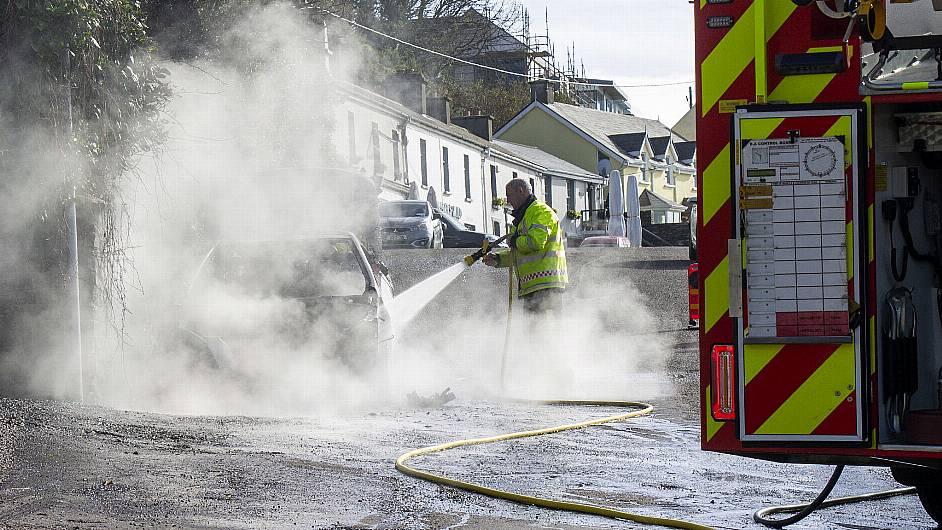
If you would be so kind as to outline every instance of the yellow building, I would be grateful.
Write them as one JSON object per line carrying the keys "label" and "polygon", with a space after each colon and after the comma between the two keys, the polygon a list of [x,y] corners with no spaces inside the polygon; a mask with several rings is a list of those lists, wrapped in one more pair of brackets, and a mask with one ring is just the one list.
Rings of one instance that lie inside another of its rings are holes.
{"label": "yellow building", "polygon": [[[541,87],[533,92],[538,96],[495,134],[498,139],[537,147],[587,171],[606,176],[617,169],[624,179],[629,175],[636,175],[640,195],[646,189],[661,199],[650,211],[652,223],[679,222],[685,200],[696,195],[695,143],[675,133],[658,120],[608,112],[555,102],[552,89]],[[597,189],[599,199],[606,197],[603,189]]]}

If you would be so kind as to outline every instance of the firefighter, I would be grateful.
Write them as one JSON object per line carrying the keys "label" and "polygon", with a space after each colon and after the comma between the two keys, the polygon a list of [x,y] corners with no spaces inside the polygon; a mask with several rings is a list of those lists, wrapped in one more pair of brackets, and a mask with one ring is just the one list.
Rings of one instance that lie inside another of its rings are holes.
{"label": "firefighter", "polygon": [[505,190],[508,202],[513,206],[513,222],[507,242],[510,249],[487,254],[484,258],[484,264],[494,267],[514,267],[518,281],[518,295],[528,312],[540,314],[562,312],[562,295],[568,283],[566,260],[559,218],[552,208],[535,197],[527,180],[516,178],[507,183]]}

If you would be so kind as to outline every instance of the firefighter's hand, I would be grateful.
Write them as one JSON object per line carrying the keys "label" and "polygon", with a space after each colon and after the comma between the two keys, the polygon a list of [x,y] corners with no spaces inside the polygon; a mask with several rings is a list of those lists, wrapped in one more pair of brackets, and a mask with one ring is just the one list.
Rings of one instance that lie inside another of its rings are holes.
{"label": "firefighter's hand", "polygon": [[483,260],[482,260],[484,264],[492,267],[496,267],[498,263],[497,257],[489,253],[484,255]]}

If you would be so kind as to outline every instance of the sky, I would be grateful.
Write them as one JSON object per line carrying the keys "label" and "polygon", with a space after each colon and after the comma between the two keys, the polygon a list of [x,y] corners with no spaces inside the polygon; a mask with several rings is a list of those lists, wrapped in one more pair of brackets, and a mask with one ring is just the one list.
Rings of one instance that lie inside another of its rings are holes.
{"label": "sky", "polygon": [[530,12],[531,34],[545,34],[545,9],[549,14],[549,35],[555,46],[557,62],[566,63],[566,47],[575,46],[576,57],[584,63],[587,77],[614,80],[617,85],[634,85],[690,81],[684,85],[620,89],[628,96],[634,115],[658,119],[670,127],[688,110],[688,88],[694,84],[693,6],[686,0],[518,0]]}

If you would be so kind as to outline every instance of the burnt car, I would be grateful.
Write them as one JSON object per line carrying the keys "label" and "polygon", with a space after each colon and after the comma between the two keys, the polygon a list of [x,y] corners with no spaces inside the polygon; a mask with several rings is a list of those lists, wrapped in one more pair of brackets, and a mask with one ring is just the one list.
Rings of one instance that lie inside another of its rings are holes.
{"label": "burnt car", "polygon": [[443,234],[443,244],[444,248],[481,248],[484,241],[486,240],[492,243],[499,238],[493,235],[467,229],[462,223],[450,215],[437,209],[433,209],[434,213],[438,215],[442,224]]}
{"label": "burnt car", "polygon": [[381,366],[388,357],[394,333],[386,305],[392,298],[391,286],[382,265],[371,261],[358,239],[350,233],[298,240],[260,241],[229,241],[217,243],[204,257],[190,285],[181,311],[184,322],[179,326],[178,335],[211,368],[238,371],[246,356],[267,354],[265,348],[279,348],[303,356],[309,354],[335,359],[360,373]]}

